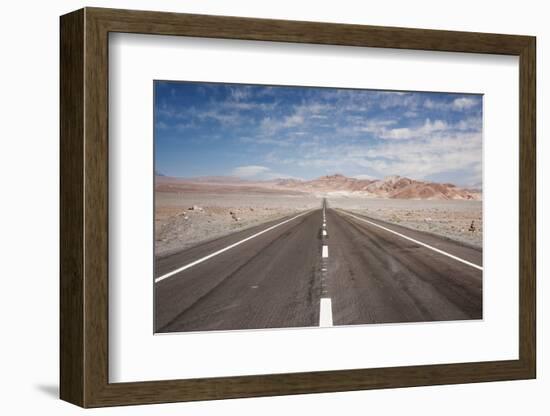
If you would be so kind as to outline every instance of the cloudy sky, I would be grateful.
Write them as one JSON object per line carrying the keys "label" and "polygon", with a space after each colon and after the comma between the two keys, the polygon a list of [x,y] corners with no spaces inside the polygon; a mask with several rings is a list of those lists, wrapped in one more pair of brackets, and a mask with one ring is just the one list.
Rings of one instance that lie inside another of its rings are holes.
{"label": "cloudy sky", "polygon": [[156,170],[165,175],[183,177],[212,176],[236,176],[248,179],[298,178],[310,179],[328,174],[339,173],[356,178],[382,178],[388,175],[399,175],[419,179],[454,183],[458,185],[481,187],[482,163],[482,99],[480,95],[291,87],[156,81],[155,86],[155,156]]}

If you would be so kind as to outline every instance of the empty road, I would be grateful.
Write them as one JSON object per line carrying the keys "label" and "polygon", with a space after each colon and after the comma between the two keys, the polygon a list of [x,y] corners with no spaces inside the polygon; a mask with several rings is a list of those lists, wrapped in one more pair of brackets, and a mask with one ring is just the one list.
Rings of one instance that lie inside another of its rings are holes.
{"label": "empty road", "polygon": [[343,210],[330,208],[324,201],[322,207],[235,233],[156,260],[155,269],[155,332],[167,332],[325,326],[361,324],[478,319],[482,319],[482,251],[449,240],[380,221]]}

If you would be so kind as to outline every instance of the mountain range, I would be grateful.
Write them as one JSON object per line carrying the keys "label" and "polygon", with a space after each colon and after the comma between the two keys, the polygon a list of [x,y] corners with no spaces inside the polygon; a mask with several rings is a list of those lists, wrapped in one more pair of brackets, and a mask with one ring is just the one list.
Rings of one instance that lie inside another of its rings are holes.
{"label": "mountain range", "polygon": [[281,179],[276,181],[277,186],[305,192],[323,192],[360,193],[366,196],[382,198],[402,199],[475,200],[481,200],[481,190],[461,188],[449,183],[440,183],[416,180],[396,175],[386,177],[382,179],[357,179],[338,174],[319,177],[313,180],[305,181],[290,179]]}
{"label": "mountain range", "polygon": [[396,175],[386,177],[382,179],[361,179],[345,176],[341,174],[325,175],[312,180],[289,179],[285,178],[266,181],[241,179],[233,176],[217,176],[186,178],[174,178],[156,175],[157,189],[173,189],[180,186],[204,187],[215,186],[219,191],[240,188],[275,191],[291,191],[295,193],[308,193],[338,196],[360,196],[376,198],[406,199],[445,200],[482,200],[482,190],[476,189],[462,188],[450,183],[441,183],[417,180]]}

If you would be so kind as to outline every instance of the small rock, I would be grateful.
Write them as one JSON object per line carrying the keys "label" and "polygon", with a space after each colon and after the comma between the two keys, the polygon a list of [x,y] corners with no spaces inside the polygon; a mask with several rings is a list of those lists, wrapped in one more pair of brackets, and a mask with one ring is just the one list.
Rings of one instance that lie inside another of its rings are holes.
{"label": "small rock", "polygon": [[475,232],[476,228],[475,227],[473,219],[472,222],[469,228],[470,233],[471,232]]}

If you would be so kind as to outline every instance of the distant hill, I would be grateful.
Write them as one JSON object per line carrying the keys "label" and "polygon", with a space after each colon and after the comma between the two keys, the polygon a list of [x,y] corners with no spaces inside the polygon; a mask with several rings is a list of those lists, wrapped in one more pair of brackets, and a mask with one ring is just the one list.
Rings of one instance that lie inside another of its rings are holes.
{"label": "distant hill", "polygon": [[293,189],[308,192],[338,192],[361,193],[368,196],[381,198],[404,199],[470,200],[481,200],[481,192],[469,189],[461,188],[449,183],[438,183],[426,181],[420,181],[396,175],[387,177],[383,179],[360,179],[352,178],[339,174],[335,174],[321,177],[313,180],[307,181],[287,180],[278,182],[277,185],[283,187],[289,187]]}
{"label": "distant hill", "polygon": [[211,176],[188,178],[174,178],[157,174],[156,184],[157,190],[169,190],[182,189],[192,190],[209,189],[218,192],[252,191],[257,192],[281,192],[297,194],[309,193],[318,194],[331,194],[344,196],[353,195],[377,198],[407,199],[444,200],[482,200],[482,194],[480,190],[462,188],[450,183],[440,183],[416,180],[396,175],[386,177],[382,179],[359,179],[337,174],[324,176],[311,180],[288,179],[284,178],[267,181],[254,181],[231,176]]}

